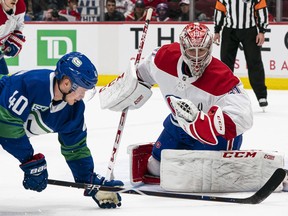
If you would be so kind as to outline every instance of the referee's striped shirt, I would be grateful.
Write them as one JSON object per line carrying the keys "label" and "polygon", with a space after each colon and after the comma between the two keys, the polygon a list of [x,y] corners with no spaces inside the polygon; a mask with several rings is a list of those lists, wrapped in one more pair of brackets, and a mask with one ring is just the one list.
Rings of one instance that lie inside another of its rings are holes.
{"label": "referee's striped shirt", "polygon": [[246,29],[257,25],[260,32],[265,33],[266,29],[268,25],[268,11],[267,7],[266,0],[217,0],[215,7],[214,15],[215,33],[219,33],[223,26],[230,28],[237,29]]}

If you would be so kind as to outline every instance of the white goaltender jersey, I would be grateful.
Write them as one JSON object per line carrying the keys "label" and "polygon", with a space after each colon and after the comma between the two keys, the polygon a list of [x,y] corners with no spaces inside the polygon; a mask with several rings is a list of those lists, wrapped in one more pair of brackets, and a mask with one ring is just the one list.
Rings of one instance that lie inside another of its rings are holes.
{"label": "white goaltender jersey", "polygon": [[226,65],[219,60],[213,57],[210,63],[206,68],[202,76],[200,77],[193,77],[189,76],[189,70],[187,65],[183,64],[183,60],[180,49],[179,43],[174,43],[162,46],[144,59],[139,66],[137,71],[137,75],[139,79],[151,85],[158,84],[162,94],[168,106],[170,107],[165,97],[172,95],[183,99],[187,99],[191,101],[200,109],[204,112],[207,113],[212,106],[217,105],[222,109],[224,115],[225,125],[225,139],[230,140],[243,133],[252,127],[253,115],[250,99],[245,91],[241,82],[231,71]]}

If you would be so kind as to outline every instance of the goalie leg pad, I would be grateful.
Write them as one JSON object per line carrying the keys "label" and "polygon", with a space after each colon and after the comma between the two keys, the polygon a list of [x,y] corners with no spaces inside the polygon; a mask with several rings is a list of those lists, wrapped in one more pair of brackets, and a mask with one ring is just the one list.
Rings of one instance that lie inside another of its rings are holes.
{"label": "goalie leg pad", "polygon": [[128,146],[128,152],[130,159],[130,181],[132,185],[138,185],[143,183],[148,184],[158,184],[161,182],[160,181],[159,177],[151,175],[148,172],[147,164],[152,152],[152,149],[154,144],[152,143],[148,143],[146,144],[136,144]]}
{"label": "goalie leg pad", "polygon": [[[273,152],[240,150],[236,151],[202,151],[180,150],[163,150],[161,156],[161,179],[160,186],[167,191],[189,192],[247,192],[256,191],[263,186],[277,168],[283,167],[284,162],[283,155]],[[278,191],[283,189],[283,184],[281,187],[277,188]]]}

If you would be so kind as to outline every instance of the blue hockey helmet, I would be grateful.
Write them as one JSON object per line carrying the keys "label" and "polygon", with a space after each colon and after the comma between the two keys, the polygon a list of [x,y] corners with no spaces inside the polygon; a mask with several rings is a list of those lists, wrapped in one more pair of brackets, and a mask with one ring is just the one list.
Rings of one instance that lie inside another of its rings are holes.
{"label": "blue hockey helmet", "polygon": [[83,54],[79,52],[70,52],[61,57],[57,63],[56,68],[56,72],[55,70],[57,80],[60,80],[65,76],[69,77],[72,83],[72,89],[75,90],[78,86],[82,87],[86,89],[90,89],[94,88],[98,80],[98,74],[96,69],[92,62]]}

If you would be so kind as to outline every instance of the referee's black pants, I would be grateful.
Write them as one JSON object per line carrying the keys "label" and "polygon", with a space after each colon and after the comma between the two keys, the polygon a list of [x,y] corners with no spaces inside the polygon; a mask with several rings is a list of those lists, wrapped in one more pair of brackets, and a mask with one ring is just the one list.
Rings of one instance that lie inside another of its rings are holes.
{"label": "referee's black pants", "polygon": [[261,98],[267,98],[267,88],[265,84],[265,73],[261,55],[261,47],[256,45],[256,37],[258,33],[256,27],[245,29],[236,29],[228,28],[224,27],[222,34],[221,48],[220,57],[223,62],[233,71],[238,49],[240,43],[242,44],[247,65],[248,71],[248,75],[250,84],[258,100]]}

